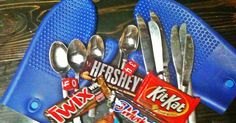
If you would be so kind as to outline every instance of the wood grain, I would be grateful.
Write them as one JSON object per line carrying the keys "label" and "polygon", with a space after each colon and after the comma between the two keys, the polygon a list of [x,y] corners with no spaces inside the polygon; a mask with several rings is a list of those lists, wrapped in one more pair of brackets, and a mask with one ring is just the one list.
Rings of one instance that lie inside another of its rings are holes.
{"label": "wood grain", "polygon": [[[31,1],[27,0],[15,1],[10,1],[0,2],[0,71],[0,95],[2,95],[9,83],[9,82],[14,74],[18,65],[24,54],[39,24],[43,17],[50,9],[54,5],[59,1],[57,0],[51,0]],[[181,4],[182,3],[191,9],[217,31],[225,38],[236,48],[236,0],[192,0],[192,2],[189,0],[180,0]],[[98,26],[97,33],[101,35],[105,38],[110,37],[114,38],[118,40],[124,28],[129,24],[133,23],[133,10],[137,0],[94,0],[98,9]],[[200,123],[232,123],[236,122],[236,102],[233,102],[228,111],[224,115],[220,115],[208,108],[201,104],[197,109],[197,121]],[[8,115],[9,110],[4,109],[6,108],[1,107],[0,113],[0,117],[3,116]],[[7,121],[17,122],[12,120]],[[7,119],[0,119],[2,121]],[[22,120],[25,122],[27,120]]]}

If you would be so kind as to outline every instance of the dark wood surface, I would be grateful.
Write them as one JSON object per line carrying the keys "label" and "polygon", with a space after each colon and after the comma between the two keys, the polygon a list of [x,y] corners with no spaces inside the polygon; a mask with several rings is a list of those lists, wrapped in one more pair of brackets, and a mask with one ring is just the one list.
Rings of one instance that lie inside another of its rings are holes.
{"label": "dark wood surface", "polygon": [[[43,17],[58,0],[0,0],[0,95],[2,95],[7,87],[11,79],[14,74],[16,69],[26,50],[30,41]],[[182,3],[191,9],[195,12],[217,31],[235,47],[236,47],[236,0],[178,0]],[[105,38],[110,37],[114,38],[118,40],[124,28],[129,24],[133,23],[133,9],[138,0],[94,0],[97,7],[99,16],[98,22],[97,33],[101,35]],[[197,122],[202,123],[236,123],[236,101],[232,103],[232,104],[226,113],[222,115],[217,114],[217,113],[203,105],[200,105],[197,109]],[[24,123],[30,122],[32,121],[24,117],[19,116],[18,114],[3,106],[0,106],[0,123]]]}

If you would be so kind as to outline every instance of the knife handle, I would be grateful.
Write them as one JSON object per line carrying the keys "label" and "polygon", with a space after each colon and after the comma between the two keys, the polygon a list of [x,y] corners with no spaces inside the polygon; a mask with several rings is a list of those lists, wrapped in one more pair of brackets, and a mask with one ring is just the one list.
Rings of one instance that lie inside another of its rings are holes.
{"label": "knife handle", "polygon": [[188,123],[196,123],[196,114],[194,110],[190,115],[188,119]]}
{"label": "knife handle", "polygon": [[170,83],[170,75],[167,67],[167,69],[164,68],[164,74],[163,72],[164,78],[164,80],[169,83]]}
{"label": "knife handle", "polygon": [[[188,123],[196,123],[196,114],[194,110],[190,115],[188,119]],[[188,95],[193,96],[192,87],[192,82],[190,79],[188,86],[187,94],[190,94]]]}

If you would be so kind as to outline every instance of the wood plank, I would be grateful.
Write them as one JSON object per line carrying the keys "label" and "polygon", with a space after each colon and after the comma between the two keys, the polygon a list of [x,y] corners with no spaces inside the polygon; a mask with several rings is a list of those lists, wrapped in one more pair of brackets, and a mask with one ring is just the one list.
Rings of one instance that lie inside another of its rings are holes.
{"label": "wood plank", "polygon": [[[43,17],[50,8],[59,1],[48,0],[50,1],[37,1],[19,2],[13,1],[13,3],[5,2],[1,2],[0,9],[0,78],[0,94],[1,96],[9,83],[16,70],[17,67],[24,54],[33,35]],[[231,0],[193,0],[190,3],[189,0],[180,0],[180,2],[191,8],[194,11],[223,36],[236,48],[236,2]],[[137,0],[96,0],[96,5],[98,9],[99,16],[98,29],[97,33],[102,35],[105,37],[112,37],[118,40],[125,26],[133,22],[133,10]],[[200,123],[231,123],[236,122],[236,102],[233,102],[228,111],[224,115],[220,115],[203,105],[200,105],[197,109],[197,121]],[[12,112],[0,106],[0,120],[3,121],[9,118],[15,118],[16,115],[11,116]],[[24,122],[22,121],[28,122],[28,120],[18,120]],[[9,121],[10,122],[18,122],[16,121]]]}

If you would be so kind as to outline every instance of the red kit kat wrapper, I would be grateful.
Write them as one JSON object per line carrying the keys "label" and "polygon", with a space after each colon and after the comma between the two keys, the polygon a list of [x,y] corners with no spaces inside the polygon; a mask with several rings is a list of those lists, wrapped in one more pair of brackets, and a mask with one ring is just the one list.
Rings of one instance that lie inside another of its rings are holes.
{"label": "red kit kat wrapper", "polygon": [[136,95],[134,99],[135,102],[150,110],[154,113],[160,118],[165,119],[166,123],[185,123],[185,122],[189,116],[195,109],[199,103],[200,102],[200,98],[196,98],[192,97],[185,93],[179,90],[173,86],[165,82],[157,77],[152,73],[149,73],[145,78]]}

